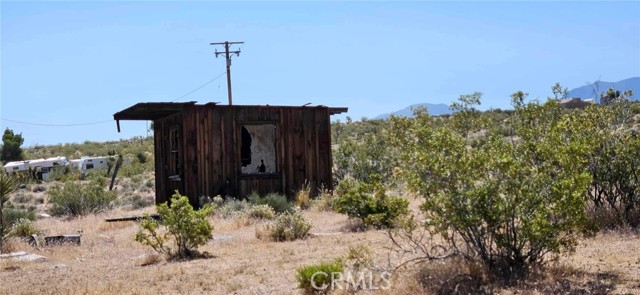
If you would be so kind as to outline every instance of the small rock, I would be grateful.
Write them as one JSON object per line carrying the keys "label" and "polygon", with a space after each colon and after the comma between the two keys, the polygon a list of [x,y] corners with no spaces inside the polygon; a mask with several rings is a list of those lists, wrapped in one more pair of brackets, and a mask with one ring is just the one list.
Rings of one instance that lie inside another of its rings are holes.
{"label": "small rock", "polygon": [[43,218],[43,219],[52,217],[48,214],[42,213],[38,215],[39,218]]}
{"label": "small rock", "polygon": [[65,264],[58,264],[53,266],[49,269],[63,269],[67,267]]}

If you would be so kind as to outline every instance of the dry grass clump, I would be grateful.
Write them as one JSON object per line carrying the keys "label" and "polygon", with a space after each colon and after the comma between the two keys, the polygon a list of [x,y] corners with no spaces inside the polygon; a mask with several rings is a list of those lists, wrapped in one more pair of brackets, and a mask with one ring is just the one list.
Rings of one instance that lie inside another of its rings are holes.
{"label": "dry grass clump", "polygon": [[469,262],[459,257],[452,257],[452,258],[424,263],[419,266],[415,274],[415,278],[420,288],[428,293],[433,294],[492,294],[491,288],[488,284],[486,272],[482,266],[476,263]]}
{"label": "dry grass clump", "polygon": [[311,187],[309,184],[305,184],[296,194],[295,199],[295,206],[302,210],[308,209],[311,203]]}
{"label": "dry grass clump", "polygon": [[332,202],[334,198],[334,197],[333,193],[325,189],[322,189],[319,194],[311,203],[311,208],[319,212],[325,212],[332,211]]}

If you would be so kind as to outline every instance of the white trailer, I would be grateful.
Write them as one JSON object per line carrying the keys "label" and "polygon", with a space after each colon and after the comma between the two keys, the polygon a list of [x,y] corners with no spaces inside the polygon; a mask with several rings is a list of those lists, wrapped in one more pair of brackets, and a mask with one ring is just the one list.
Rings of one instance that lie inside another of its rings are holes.
{"label": "white trailer", "polygon": [[78,169],[81,173],[85,173],[89,170],[94,169],[107,168],[108,166],[109,157],[103,156],[97,157],[83,157],[80,159],[71,160],[71,166],[76,169]]}
{"label": "white trailer", "polygon": [[66,157],[55,157],[44,159],[40,159],[20,161],[16,161],[7,163],[4,167],[6,173],[12,175],[10,174],[23,173],[27,173],[31,172],[34,177],[41,180],[48,180],[56,169],[64,169],[65,166],[69,165],[69,162]]}
{"label": "white trailer", "polygon": [[9,175],[15,174],[18,173],[27,173],[29,169],[29,162],[31,161],[14,161],[12,162],[8,162],[4,167],[5,172]]}
{"label": "white trailer", "polygon": [[52,175],[55,170],[60,169],[64,169],[65,166],[69,165],[69,162],[66,157],[62,157],[58,156],[59,157],[54,157],[45,159],[31,160],[29,161],[29,165],[31,169],[35,175],[37,179],[44,180],[48,180]]}

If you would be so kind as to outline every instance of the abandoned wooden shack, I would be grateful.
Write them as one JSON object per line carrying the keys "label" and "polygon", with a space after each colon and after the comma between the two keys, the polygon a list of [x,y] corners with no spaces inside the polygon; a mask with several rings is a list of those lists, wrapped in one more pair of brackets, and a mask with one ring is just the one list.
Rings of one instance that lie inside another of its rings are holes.
{"label": "abandoned wooden shack", "polygon": [[179,103],[152,102],[136,104],[115,114],[114,119],[120,132],[119,120],[152,120],[154,132],[156,204],[166,202],[176,190],[189,197],[192,204],[199,207],[198,199],[202,196],[225,196],[244,197],[253,192],[264,194],[275,192],[291,196],[305,184],[315,189],[322,187],[332,190],[332,161],[330,115],[346,112],[348,108],[334,108],[323,106],[274,106],[220,105],[209,103],[201,105],[194,102]]}

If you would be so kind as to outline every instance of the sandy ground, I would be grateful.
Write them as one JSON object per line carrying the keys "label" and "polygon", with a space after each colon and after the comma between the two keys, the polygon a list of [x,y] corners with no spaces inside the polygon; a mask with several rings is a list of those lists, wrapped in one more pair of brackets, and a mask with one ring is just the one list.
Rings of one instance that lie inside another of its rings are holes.
{"label": "sandy ground", "polygon": [[[201,249],[214,257],[187,261],[167,261],[161,258],[154,265],[142,266],[145,262],[156,260],[155,251],[134,241],[135,234],[139,227],[135,222],[106,223],[105,218],[140,214],[154,209],[150,207],[139,211],[116,211],[69,220],[55,218],[41,219],[36,223],[49,234],[82,234],[82,246],[50,246],[37,249],[24,243],[14,244],[15,251],[25,251],[47,257],[44,262],[26,262],[0,261],[0,294],[213,294],[300,294],[295,278],[296,267],[344,256],[350,245],[367,244],[375,254],[377,265],[388,266],[388,248],[391,244],[385,231],[349,232],[333,235],[323,235],[293,242],[271,242],[257,239],[255,233],[264,223],[246,224],[237,219],[211,218],[214,228],[214,238]],[[553,269],[553,276],[537,283],[511,288],[495,289],[494,292],[504,294],[548,294],[553,293],[576,294],[640,294],[640,234],[613,232],[599,235],[593,239],[583,241],[573,256],[562,257]],[[314,223],[313,233],[340,233],[349,224],[346,216],[329,212],[305,211],[304,215]],[[428,293],[417,285],[409,274],[397,273],[394,278],[390,290],[365,293],[405,294]]]}

